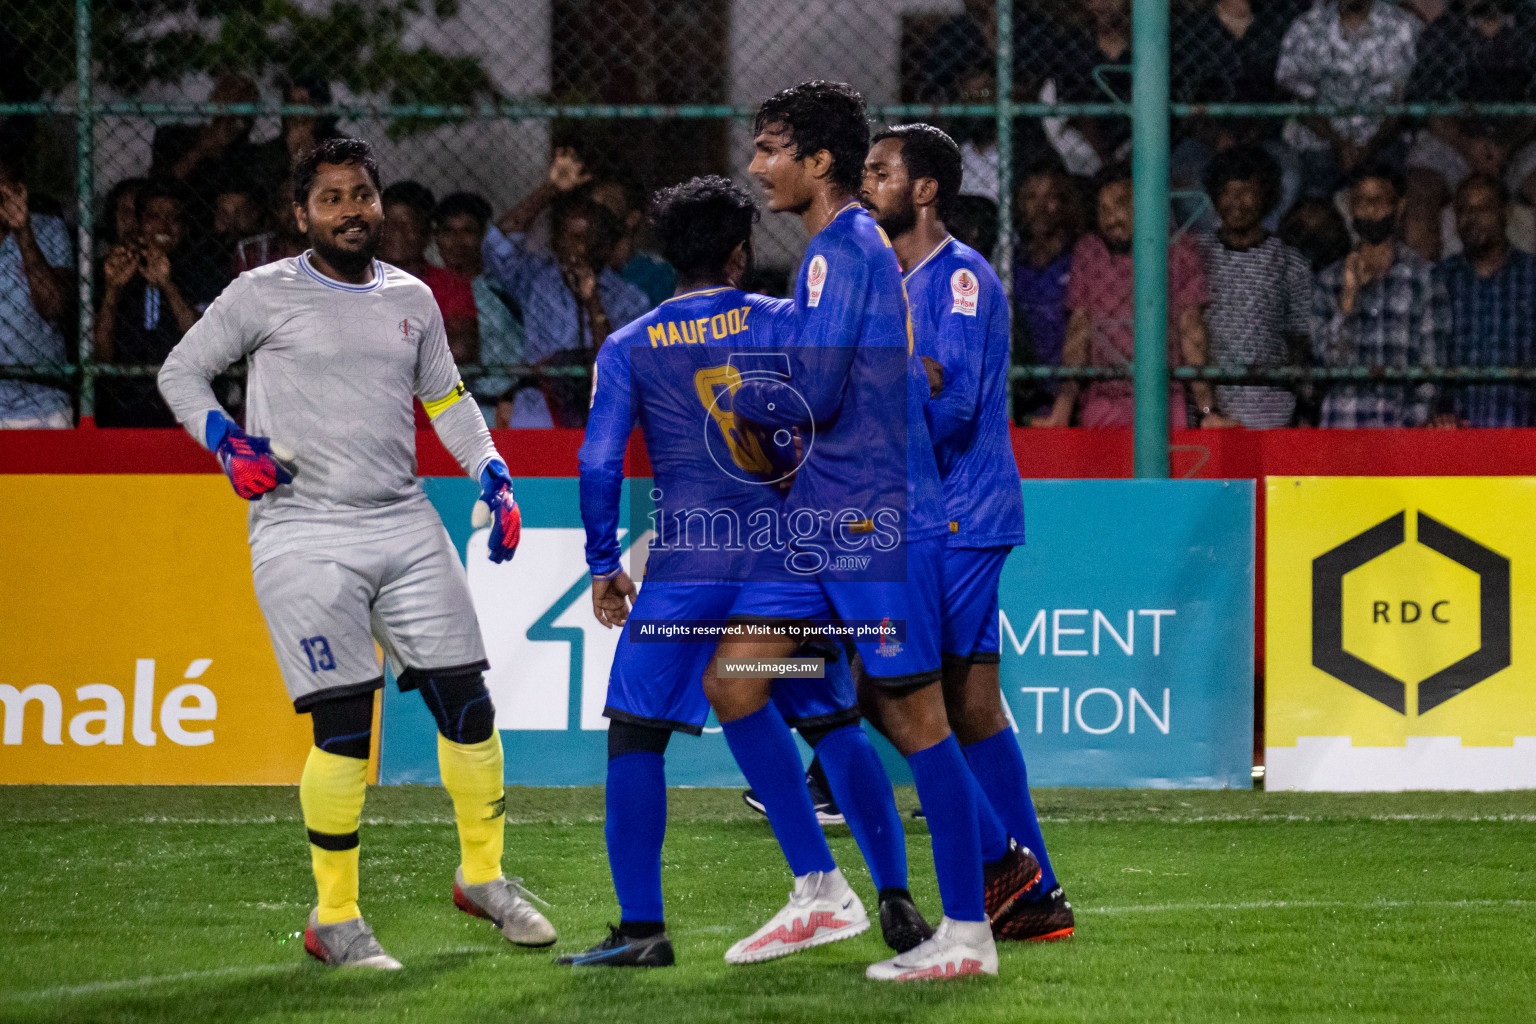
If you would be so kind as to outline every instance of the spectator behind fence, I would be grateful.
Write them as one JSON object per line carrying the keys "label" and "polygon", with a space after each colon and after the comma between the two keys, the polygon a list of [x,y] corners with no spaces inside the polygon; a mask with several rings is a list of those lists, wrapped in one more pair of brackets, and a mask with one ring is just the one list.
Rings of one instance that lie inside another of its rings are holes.
{"label": "spectator behind fence", "polygon": [[102,203],[96,222],[95,240],[99,252],[104,252],[112,246],[136,237],[139,231],[138,210],[140,197],[148,181],[144,178],[133,177],[121,180],[110,189]]}
{"label": "spectator behind fence", "polygon": [[[73,255],[66,226],[59,218],[30,212],[28,189],[5,154],[0,154],[0,364],[58,366],[68,363],[62,326],[74,309],[70,271]],[[70,395],[58,388],[36,381],[0,380],[0,429],[66,428],[73,423]]]}
{"label": "spectator behind fence", "polygon": [[993,199],[977,195],[962,194],[954,197],[948,217],[945,222],[950,234],[964,244],[975,250],[990,262],[994,255],[999,234],[997,203]]}
{"label": "spectator behind fence", "polygon": [[279,182],[271,199],[266,219],[271,228],[253,236],[243,239],[236,245],[233,271],[236,276],[246,271],[278,260],[300,255],[308,248],[307,238],[298,229],[293,200],[293,183],[290,175]]}
{"label": "spectator behind fence", "polygon": [[[997,66],[997,12],[995,0],[964,0],[964,10],[939,25],[924,42],[919,57],[916,99],[921,102],[956,102],[964,91],[966,78],[980,71],[995,77]],[[1040,88],[1043,64],[1055,50],[1060,30],[1053,16],[1059,0],[1021,0],[1013,5],[1014,83],[1017,95],[1034,97]]]}
{"label": "spectator behind fence", "polygon": [[[517,301],[523,312],[526,361],[541,368],[591,367],[596,352],[611,331],[644,314],[650,307],[646,294],[624,280],[607,265],[624,229],[609,210],[592,200],[582,188],[592,179],[573,149],[558,148],[543,184],[513,207],[487,233],[482,247],[487,274]],[[532,400],[525,404],[520,394],[511,425],[583,427],[588,406],[589,378],[567,375],[552,375],[541,380],[540,393],[525,392]],[[553,255],[536,252],[528,244],[527,233],[537,216],[552,205],[550,230]]]}
{"label": "spectator behind fence", "polygon": [[245,239],[259,234],[265,226],[268,204],[255,186],[244,181],[236,180],[219,187],[214,194],[212,233],[198,243],[198,248],[210,260],[226,268],[229,279],[237,275],[236,265],[240,243]]}
{"label": "spectator behind fence", "polygon": [[[1536,367],[1536,257],[1511,246],[1505,234],[1508,194],[1500,181],[1490,175],[1472,174],[1459,183],[1455,196],[1455,216],[1464,252],[1450,257],[1439,267],[1450,304],[1450,333],[1447,362],[1451,367]],[[1456,422],[1473,427],[1524,427],[1532,424],[1531,385],[1493,383],[1461,386],[1455,389],[1453,406]]]}
{"label": "spectator behind fence", "polygon": [[[523,362],[525,335],[516,301],[496,287],[483,271],[482,243],[492,218],[492,209],[488,201],[476,194],[458,191],[441,200],[433,215],[435,241],[445,268],[471,281],[479,328],[479,362],[488,367],[517,365]],[[510,426],[515,381],[502,371],[494,370],[467,381],[491,427]]]}
{"label": "spectator behind fence", "polygon": [[[189,190],[186,214],[193,237],[200,237],[210,230],[216,189],[236,179],[259,183],[263,170],[258,149],[249,139],[256,120],[250,115],[221,114],[200,125],[169,124],[157,128],[153,138],[150,178],[169,178],[185,183]],[[224,73],[217,77],[207,102],[237,104],[258,103],[261,95],[255,83],[243,75]]]}
{"label": "spectator behind fence", "polygon": [[676,276],[671,266],[658,254],[641,247],[640,243],[647,227],[646,214],[647,192],[636,176],[626,172],[590,185],[591,198],[608,209],[622,223],[623,233],[610,258],[609,266],[625,280],[646,294],[651,308],[672,297],[675,290]]}
{"label": "spectator behind fence", "polygon": [[1302,253],[1314,274],[1345,257],[1353,246],[1344,218],[1332,201],[1319,197],[1304,197],[1289,208],[1279,224],[1278,233],[1281,241]]}
{"label": "spectator behind fence", "polygon": [[454,272],[428,263],[424,255],[431,240],[432,217],[436,204],[432,192],[418,182],[407,180],[394,183],[383,190],[381,200],[385,216],[378,258],[418,278],[430,288],[444,321],[449,348],[456,363],[473,364],[479,360],[479,331],[475,299],[469,280]]}
{"label": "spectator behind fence", "polygon": [[[1231,55],[1230,99],[1244,103],[1271,103],[1285,101],[1274,79],[1283,36],[1305,4],[1304,0],[1205,0],[1195,13],[1172,18],[1172,53],[1198,52],[1213,38]],[[1278,138],[1281,122],[1270,118],[1221,118],[1185,118],[1180,125],[1172,154],[1170,171],[1173,189],[1196,197],[1174,195],[1173,208],[1176,221],[1211,233],[1217,226],[1213,210],[1198,199],[1210,160],[1217,151],[1242,145],[1262,145],[1282,166],[1282,199],[1264,226],[1276,231],[1281,210],[1288,209],[1300,188],[1299,164],[1288,147]],[[1220,83],[1219,79],[1199,95],[1187,99],[1214,100]]]}
{"label": "spectator behind fence", "polygon": [[[1349,208],[1359,243],[1344,259],[1324,269],[1317,278],[1312,299],[1312,340],[1314,361],[1324,367],[1427,368],[1442,366],[1450,315],[1444,287],[1428,262],[1398,240],[1405,188],[1402,173],[1379,163],[1356,172],[1349,190]],[[1421,426],[1428,422],[1437,390],[1434,384],[1350,384],[1333,382],[1321,402],[1319,426],[1337,428]]]}
{"label": "spectator behind fence", "polygon": [[[1200,238],[1212,301],[1207,316],[1210,335],[1210,356],[1213,364],[1270,368],[1308,363],[1312,272],[1304,256],[1265,229],[1264,220],[1279,200],[1281,169],[1263,148],[1239,147],[1218,153],[1208,167],[1205,185],[1221,224],[1215,233]],[[1288,388],[1265,385],[1223,385],[1216,387],[1217,401],[1224,413],[1251,428],[1264,429],[1289,426],[1295,409],[1295,396]]]}
{"label": "spectator behind fence", "polygon": [[[1453,0],[1449,7],[1425,29],[1419,40],[1417,61],[1408,86],[1407,99],[1411,102],[1521,103],[1536,100],[1536,17],[1528,5],[1514,0]],[[1408,154],[1404,240],[1427,259],[1437,259],[1443,254],[1442,213],[1459,183],[1471,173],[1501,176],[1508,166],[1536,168],[1536,144],[1531,143],[1533,123],[1530,117],[1510,118],[1457,117],[1441,115],[1428,118]]]}
{"label": "spectator behind fence", "polygon": [[[1284,36],[1276,72],[1277,83],[1299,100],[1328,105],[1353,106],[1401,101],[1415,60],[1415,41],[1420,24],[1412,15],[1381,0],[1325,0],[1298,17]],[[1329,195],[1355,170],[1392,155],[1400,140],[1401,118],[1363,115],[1301,117],[1286,124],[1283,137],[1300,158],[1304,193],[1311,195]]]}
{"label": "spectator behind fence", "polygon": [[[281,119],[278,137],[254,146],[254,158],[263,182],[268,188],[289,177],[299,160],[324,140],[341,136],[335,116],[285,115]],[[285,105],[302,105],[325,106],[332,102],[332,93],[327,80],[317,76],[301,76],[294,79],[283,78],[280,82],[282,101]]]}
{"label": "spectator behind fence", "polygon": [[1283,38],[1296,18],[1307,6],[1306,0],[1205,0],[1197,14],[1173,20],[1172,38],[1198,46],[1205,39],[1218,38],[1231,53],[1234,63],[1230,78],[1231,98],[1238,102],[1251,103],[1284,102],[1275,80]]}
{"label": "spectator behind fence", "polygon": [[[1064,366],[1126,367],[1134,358],[1132,243],[1133,219],[1132,180],[1129,166],[1120,163],[1101,174],[1096,191],[1098,231],[1081,237],[1074,248],[1066,301],[1070,314],[1064,346]],[[1171,243],[1168,262],[1167,341],[1169,367],[1206,364],[1208,341],[1203,312],[1210,299],[1197,251],[1186,236]],[[1134,391],[1130,380],[1094,382],[1082,390],[1076,381],[1064,382],[1044,426],[1069,426],[1080,389],[1083,400],[1078,422],[1085,427],[1128,427],[1134,425]],[[1184,401],[1186,388],[1200,414],[1200,426],[1229,426],[1233,422],[1217,413],[1211,385],[1193,380],[1186,385],[1170,384],[1169,415],[1170,425],[1180,429],[1189,425]]]}
{"label": "spectator behind fence", "polygon": [[[1105,64],[1116,70],[1102,73],[1104,82],[1123,99],[1129,99],[1130,77],[1124,68],[1131,60],[1130,0],[1083,0],[1083,26],[1062,34],[1050,62],[1057,101],[1067,103],[1093,103],[1110,101],[1094,71]],[[1052,135],[1059,150],[1069,166],[1093,173],[1128,157],[1131,134],[1129,120],[1123,117],[1073,117],[1067,123],[1081,139]],[[1070,151],[1074,143],[1091,148],[1091,155]]]}
{"label": "spectator behind fence", "polygon": [[[1021,238],[1014,260],[1015,360],[1027,365],[1060,366],[1067,322],[1066,295],[1070,276],[1073,247],[1082,229],[1082,206],[1075,181],[1058,164],[1038,165],[1026,173],[1017,190],[1017,208],[1020,212]],[[1053,381],[1027,381],[1015,391],[1015,409],[1018,414],[1046,418],[1060,387]]]}
{"label": "spectator behind fence", "polygon": [[[95,352],[98,362],[125,366],[157,366],[229,281],[227,271],[190,249],[187,216],[190,191],[176,181],[150,182],[140,197],[140,237],[112,247],[104,261],[104,282],[95,324]],[[103,376],[96,383],[96,420],[101,427],[175,427],[177,422],[159,396],[153,375],[141,376]]]}
{"label": "spectator behind fence", "polygon": [[[1133,46],[1130,0],[1082,0],[1081,26],[1062,33],[1050,52],[1049,64],[1057,102],[1099,103],[1130,99]],[[1170,97],[1176,102],[1224,102],[1236,98],[1236,79],[1242,68],[1226,34],[1211,20],[1181,17],[1171,24],[1170,71]],[[1075,117],[1068,122],[1082,139],[1051,129],[1052,141],[1068,167],[1092,173],[1129,155],[1131,128],[1127,117]],[[1084,143],[1092,150],[1091,159],[1079,150]]]}

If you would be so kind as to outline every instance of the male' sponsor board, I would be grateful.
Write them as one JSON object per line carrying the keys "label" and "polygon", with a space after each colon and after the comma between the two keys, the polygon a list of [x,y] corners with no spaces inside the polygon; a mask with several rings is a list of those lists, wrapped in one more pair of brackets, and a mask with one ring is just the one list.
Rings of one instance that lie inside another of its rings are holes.
{"label": "male' sponsor board", "polygon": [[1522,642],[1532,626],[1532,589],[1520,570],[1536,561],[1536,541],[1528,526],[1536,487],[1533,478],[1270,478],[1267,482],[1267,780],[1270,787],[1325,790],[1490,789],[1536,787],[1536,680]]}
{"label": "male' sponsor board", "polygon": [[[253,592],[245,523],[246,504],[233,497],[222,475],[0,476],[0,622],[0,783],[297,783],[310,743],[308,720],[292,713]],[[84,514],[79,496],[90,493],[125,496],[106,514]]]}

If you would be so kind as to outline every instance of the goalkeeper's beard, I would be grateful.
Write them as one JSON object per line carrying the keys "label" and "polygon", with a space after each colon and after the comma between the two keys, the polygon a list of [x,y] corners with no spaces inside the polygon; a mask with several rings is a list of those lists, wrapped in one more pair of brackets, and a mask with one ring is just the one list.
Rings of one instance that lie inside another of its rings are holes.
{"label": "goalkeeper's beard", "polygon": [[349,249],[336,246],[328,241],[328,236],[322,236],[316,232],[312,232],[309,241],[316,254],[327,264],[343,275],[360,275],[373,261],[380,243],[382,231],[378,228],[373,228],[360,249]]}

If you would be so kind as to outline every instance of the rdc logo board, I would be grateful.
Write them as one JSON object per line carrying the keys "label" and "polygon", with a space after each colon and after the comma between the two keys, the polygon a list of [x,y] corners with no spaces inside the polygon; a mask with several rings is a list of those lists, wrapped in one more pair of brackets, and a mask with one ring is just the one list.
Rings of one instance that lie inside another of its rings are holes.
{"label": "rdc logo board", "polygon": [[1536,562],[1536,538],[1529,525],[1536,478],[1269,478],[1267,482],[1266,757],[1268,787],[1329,790],[1498,789],[1536,787],[1536,678],[1527,644],[1534,611],[1527,567]]}

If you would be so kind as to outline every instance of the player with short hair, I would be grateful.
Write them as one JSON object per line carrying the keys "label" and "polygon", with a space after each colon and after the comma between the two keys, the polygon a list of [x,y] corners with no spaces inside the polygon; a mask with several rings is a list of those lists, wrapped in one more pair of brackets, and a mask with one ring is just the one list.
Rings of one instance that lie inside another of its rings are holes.
{"label": "player with short hair", "polygon": [[[569,966],[669,966],[675,956],[664,926],[661,863],[666,817],[664,753],[673,732],[699,735],[710,711],[701,684],[712,642],[645,639],[648,627],[703,625],[727,618],[753,561],[747,535],[773,527],[779,517],[783,471],[735,419],[730,401],[744,379],[776,371],[783,357],[771,352],[793,336],[793,304],[739,290],[751,264],[751,236],[758,208],[746,190],[721,177],[703,177],[660,191],[653,201],[653,221],[664,255],[678,273],[677,292],[654,310],[612,334],[598,354],[592,406],[581,454],[581,500],[595,616],[607,627],[623,626],[603,712],[609,719],[605,830],[611,870],[622,912],[620,925],[592,949],[556,961]],[[886,774],[860,723],[850,671],[834,645],[827,645],[826,679],[781,679],[773,685],[774,706],[820,754],[828,777],[884,897],[902,903],[903,914],[892,912],[886,940],[916,946],[928,931],[907,893],[904,835]],[[623,568],[618,537],[624,455],[635,424],[643,430],[654,479],[653,539],[640,592]],[[740,957],[756,961],[862,933],[869,925],[858,898],[844,883],[838,917],[803,922],[803,934],[766,937]]]}
{"label": "player with short hair", "polygon": [[[521,522],[509,474],[451,360],[442,317],[425,284],[375,257],[382,219],[378,169],[365,141],[333,138],[318,145],[295,168],[295,214],[312,247],[304,254],[248,271],[230,285],[172,351],[159,374],[159,389],[186,429],[219,458],[237,493],[251,502],[249,526],[255,589],[294,710],[312,716],[314,739],[299,789],[319,898],[305,933],[305,950],[332,966],[392,969],[401,965],[379,945],[358,907],[359,828],[370,744],[374,693],[385,684],[374,646],[381,645],[402,690],[419,689],[438,725],[439,768],[455,809],[462,858],[453,883],[453,901],[462,911],[492,920],[507,939],[519,945],[548,946],[556,932],[502,873],[505,801],[502,746],[482,674],[489,665],[458,553],[417,479],[412,399],[420,398],[443,444],[480,486],[489,515],[491,560],[506,561],[516,552]],[[220,408],[209,384],[242,357],[248,361],[247,433]]]}
{"label": "player with short hair", "polygon": [[890,238],[904,273],[917,349],[942,386],[928,406],[927,416],[943,486],[948,527],[944,557],[943,630],[943,688],[948,717],[988,803],[1011,833],[1033,853],[1040,866],[1040,881],[1023,894],[996,893],[989,881],[989,906],[994,936],[1000,939],[1056,939],[1072,935],[1074,914],[1055,878],[1029,791],[1024,761],[1002,700],[999,677],[998,587],[1010,548],[1025,541],[1023,504],[1008,426],[1007,394],[1010,353],[1010,312],[1002,284],[984,257],[948,234],[945,219],[959,193],[963,170],[960,149],[947,134],[928,124],[907,124],[878,132],[865,163],[864,200]]}
{"label": "player with short hair", "polygon": [[[945,524],[938,471],[923,414],[929,388],[915,362],[899,263],[884,234],[857,201],[870,136],[863,98],[847,84],[812,81],[780,92],[762,105],[754,122],[755,152],[750,171],[767,193],[770,210],[798,214],[812,236],[795,288],[797,334],[787,381],[749,380],[734,395],[734,415],[770,430],[801,429],[803,453],[785,509],[790,548],[763,551],[730,614],[734,622],[780,626],[794,621],[833,619],[853,627],[897,628],[896,635],[867,633],[855,644],[872,679],[875,710],[910,767],[927,814],[945,916],[933,936],[907,952],[867,968],[871,979],[903,980],[998,972],[997,953],[985,913],[976,787],[946,720],[941,688],[939,595]],[[791,903],[727,954],[728,961],[810,912],[837,916],[846,888],[815,819],[788,727],[771,700],[768,678],[720,675],[719,660],[777,658],[793,651],[794,640],[781,631],[766,638],[730,637],[721,642],[704,684],[735,758],[765,806],[797,881]]]}

